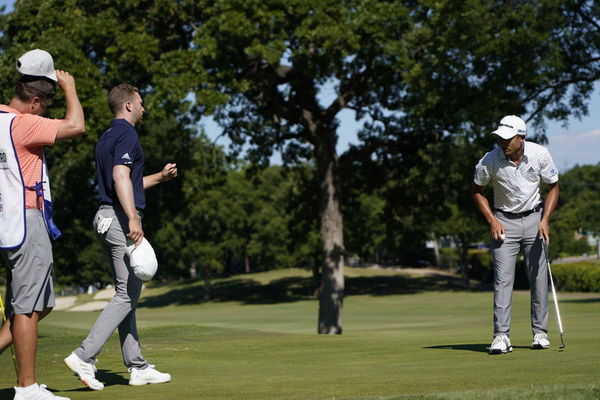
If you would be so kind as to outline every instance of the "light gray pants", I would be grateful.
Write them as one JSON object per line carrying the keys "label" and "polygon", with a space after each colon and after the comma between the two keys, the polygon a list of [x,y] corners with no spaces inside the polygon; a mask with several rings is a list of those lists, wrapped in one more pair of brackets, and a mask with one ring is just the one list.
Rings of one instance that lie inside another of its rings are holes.
{"label": "light gray pants", "polygon": [[542,215],[541,210],[522,217],[510,216],[498,211],[493,214],[505,227],[505,240],[499,242],[493,241],[492,250],[494,262],[494,335],[502,333],[509,335],[511,319],[512,293],[515,276],[516,258],[522,248],[525,259],[525,271],[527,275],[531,291],[531,321],[533,334],[547,332],[548,308],[548,274],[545,255],[542,246],[542,242],[538,235],[538,228]]}
{"label": "light gray pants", "polygon": [[99,236],[107,252],[111,264],[116,292],[114,296],[104,309],[98,318],[88,336],[75,351],[76,355],[85,362],[92,362],[116,328],[118,329],[124,363],[128,367],[143,369],[147,368],[148,364],[142,355],[138,335],[135,313],[143,282],[135,276],[129,262],[129,258],[126,254],[126,237],[124,232],[128,232],[127,218],[120,213],[118,217],[113,208],[109,206],[101,206],[94,219],[94,230],[96,231],[98,223],[101,218],[112,218],[113,220],[107,232]]}

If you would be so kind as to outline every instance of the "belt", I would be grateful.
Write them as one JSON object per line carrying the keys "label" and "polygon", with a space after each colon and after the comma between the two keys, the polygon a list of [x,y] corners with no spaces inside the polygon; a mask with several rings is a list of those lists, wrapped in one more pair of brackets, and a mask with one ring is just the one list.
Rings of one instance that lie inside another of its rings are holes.
{"label": "belt", "polygon": [[[101,203],[99,209],[111,209],[120,211],[124,213],[124,210],[119,206],[116,207],[112,205],[104,203]],[[142,218],[144,214],[144,210],[136,207],[136,210],[140,218]]]}
{"label": "belt", "polygon": [[541,203],[537,205],[537,206],[530,210],[517,213],[510,212],[504,211],[500,209],[496,209],[496,210],[509,217],[517,218],[520,217],[524,217],[529,215],[535,212],[538,212],[543,209],[543,207]]}

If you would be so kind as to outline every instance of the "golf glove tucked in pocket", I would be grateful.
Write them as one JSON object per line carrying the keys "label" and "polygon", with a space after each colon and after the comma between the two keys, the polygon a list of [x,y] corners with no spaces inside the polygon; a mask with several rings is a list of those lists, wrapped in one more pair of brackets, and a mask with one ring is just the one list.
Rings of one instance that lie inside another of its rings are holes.
{"label": "golf glove tucked in pocket", "polygon": [[96,227],[96,229],[99,234],[103,234],[107,232],[111,225],[113,221],[113,219],[112,218],[98,217],[98,221]]}

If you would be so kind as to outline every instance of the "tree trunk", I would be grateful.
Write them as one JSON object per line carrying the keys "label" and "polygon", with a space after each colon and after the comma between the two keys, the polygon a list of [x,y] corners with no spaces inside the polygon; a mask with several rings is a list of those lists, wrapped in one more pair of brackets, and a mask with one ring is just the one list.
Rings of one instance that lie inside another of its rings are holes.
{"label": "tree trunk", "polygon": [[434,248],[434,254],[436,262],[436,266],[439,268],[444,268],[444,264],[441,256],[439,240],[437,236],[434,236],[433,240]]}
{"label": "tree trunk", "polygon": [[245,253],[244,259],[245,273],[250,273],[250,259],[248,255],[246,254]]}
{"label": "tree trunk", "polygon": [[317,137],[315,148],[316,157],[320,182],[321,201],[320,210],[320,224],[323,258],[323,264],[321,282],[319,294],[319,310],[318,333],[323,334],[342,334],[342,313],[344,290],[343,259],[344,244],[343,239],[343,219],[340,205],[341,201],[338,163],[338,159],[335,147],[336,137],[328,132],[321,132]]}
{"label": "tree trunk", "polygon": [[469,275],[468,266],[469,268],[468,261],[468,244],[465,240],[460,240],[461,252],[461,267],[462,283],[465,288],[469,288]]}
{"label": "tree trunk", "polygon": [[206,263],[203,267],[204,283],[204,300],[206,301],[210,300],[211,296],[211,287],[210,282],[209,269]]}
{"label": "tree trunk", "polygon": [[194,260],[192,260],[189,270],[190,277],[191,279],[195,279],[197,276],[197,262],[195,258]]}

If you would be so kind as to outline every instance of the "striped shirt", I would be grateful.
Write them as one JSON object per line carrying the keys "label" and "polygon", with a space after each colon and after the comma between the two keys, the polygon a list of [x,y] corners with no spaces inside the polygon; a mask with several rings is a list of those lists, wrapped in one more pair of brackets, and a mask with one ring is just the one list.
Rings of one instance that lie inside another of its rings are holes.
{"label": "striped shirt", "polygon": [[559,177],[557,169],[547,149],[535,143],[524,141],[524,154],[520,162],[516,164],[507,157],[498,145],[480,160],[475,169],[474,183],[479,186],[486,186],[491,182],[494,192],[494,207],[505,212],[518,213],[532,210],[542,202],[539,189],[541,181],[548,184],[556,183]]}
{"label": "striped shirt", "polygon": [[[22,114],[9,106],[0,104],[0,111],[4,112],[17,114],[12,123],[12,136],[25,186],[34,186],[37,182],[41,181],[41,175],[43,146],[54,145],[57,133],[62,120],[45,118],[34,114]],[[26,208],[37,209],[42,209],[43,205],[41,199],[37,197],[35,190],[26,190]]]}

